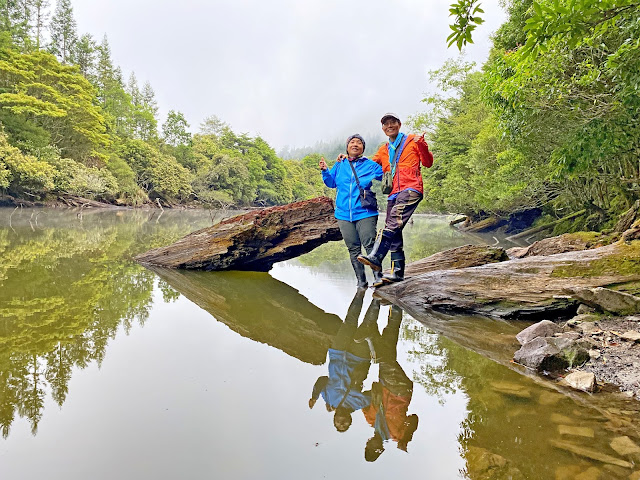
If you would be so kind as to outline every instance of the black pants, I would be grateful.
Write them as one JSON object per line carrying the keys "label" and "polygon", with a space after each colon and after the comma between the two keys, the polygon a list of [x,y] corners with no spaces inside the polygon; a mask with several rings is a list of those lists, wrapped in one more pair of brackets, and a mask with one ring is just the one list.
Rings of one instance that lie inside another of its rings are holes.
{"label": "black pants", "polygon": [[403,242],[402,231],[407,222],[415,211],[419,203],[423,197],[420,193],[410,190],[405,190],[400,192],[393,200],[388,201],[387,206],[387,213],[384,231],[387,237],[391,238],[390,251],[394,252],[403,250]]}

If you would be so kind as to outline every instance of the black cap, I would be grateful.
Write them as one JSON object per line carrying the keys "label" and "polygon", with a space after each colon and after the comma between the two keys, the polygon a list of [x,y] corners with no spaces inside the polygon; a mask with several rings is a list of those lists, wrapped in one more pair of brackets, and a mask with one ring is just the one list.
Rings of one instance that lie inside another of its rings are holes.
{"label": "black cap", "polygon": [[347,141],[346,142],[346,147],[352,139],[356,138],[360,140],[362,142],[363,146],[363,151],[366,146],[365,141],[361,135],[356,133],[348,137]]}

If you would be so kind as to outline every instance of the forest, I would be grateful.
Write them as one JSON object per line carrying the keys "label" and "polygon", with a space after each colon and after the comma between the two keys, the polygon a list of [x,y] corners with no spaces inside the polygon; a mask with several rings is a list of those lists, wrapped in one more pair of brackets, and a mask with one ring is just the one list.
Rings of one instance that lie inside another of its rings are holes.
{"label": "forest", "polygon": [[[410,118],[404,129],[425,132],[436,159],[433,168],[423,170],[426,194],[419,211],[461,213],[475,220],[493,216],[507,218],[532,212],[537,216],[557,218],[584,211],[571,228],[603,229],[640,198],[640,128],[637,121],[640,107],[640,8],[631,0],[506,0],[507,21],[493,34],[489,59],[481,66],[465,62],[462,55],[429,74],[436,93],[423,99],[425,109]],[[0,0],[0,193],[4,202],[56,200],[70,195],[116,204],[135,206],[151,203],[204,205],[212,207],[276,205],[333,193],[324,187],[316,167],[321,154],[330,159],[342,148],[341,143],[318,142],[314,148],[284,148],[280,155],[263,139],[236,132],[214,114],[205,120],[194,135],[183,113],[172,109],[161,126],[154,92],[149,82],[139,85],[133,72],[126,81],[112,59],[107,36],[100,41],[78,33],[70,0],[59,0],[51,14],[48,0]],[[476,0],[461,0],[450,7],[454,21],[449,43],[461,49],[473,40],[473,30],[482,23],[482,10]]]}

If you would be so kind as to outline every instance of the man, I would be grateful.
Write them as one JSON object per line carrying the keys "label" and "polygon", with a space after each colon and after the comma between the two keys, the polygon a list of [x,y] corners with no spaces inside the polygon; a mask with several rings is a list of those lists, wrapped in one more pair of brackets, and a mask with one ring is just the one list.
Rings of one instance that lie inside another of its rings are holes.
{"label": "man", "polygon": [[420,169],[421,165],[428,168],[433,165],[433,157],[423,136],[400,133],[401,123],[398,114],[386,113],[381,119],[382,129],[389,138],[389,142],[381,147],[372,159],[381,165],[384,172],[392,172],[392,189],[388,198],[385,227],[378,236],[371,252],[367,255],[358,255],[358,261],[380,272],[382,266],[382,262],[387,253],[391,251],[391,271],[383,275],[379,282],[373,283],[376,287],[385,284],[404,280],[405,258],[403,247],[402,231],[423,197],[423,183]]}

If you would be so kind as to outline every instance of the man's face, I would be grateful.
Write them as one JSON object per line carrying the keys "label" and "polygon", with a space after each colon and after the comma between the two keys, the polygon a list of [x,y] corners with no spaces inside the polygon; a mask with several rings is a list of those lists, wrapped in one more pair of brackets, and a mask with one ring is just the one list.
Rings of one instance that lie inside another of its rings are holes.
{"label": "man's face", "polygon": [[385,134],[389,137],[394,137],[398,135],[401,125],[400,121],[392,117],[388,117],[384,119],[382,125],[382,129]]}
{"label": "man's face", "polygon": [[347,152],[349,156],[353,158],[357,157],[363,153],[364,147],[361,140],[357,138],[352,138],[349,142],[347,146]]}

